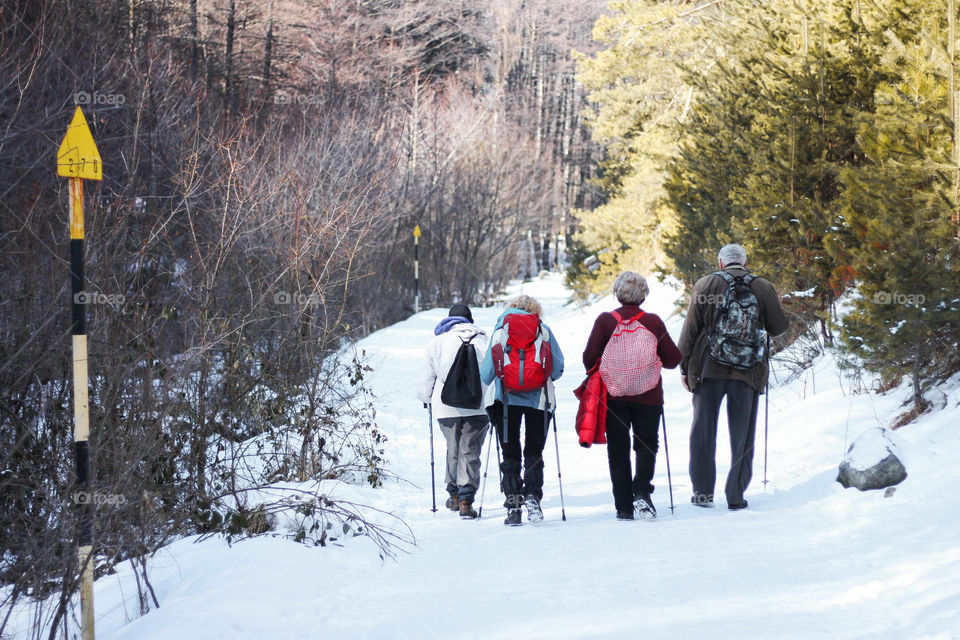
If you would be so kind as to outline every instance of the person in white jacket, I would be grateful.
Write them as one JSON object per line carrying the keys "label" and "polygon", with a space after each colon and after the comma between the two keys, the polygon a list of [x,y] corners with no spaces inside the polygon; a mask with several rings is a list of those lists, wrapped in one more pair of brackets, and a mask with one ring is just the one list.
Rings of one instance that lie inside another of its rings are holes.
{"label": "person in white jacket", "polygon": [[417,390],[417,396],[423,403],[431,405],[447,444],[445,483],[449,497],[446,503],[448,509],[459,512],[463,518],[477,518],[477,513],[473,508],[474,497],[479,486],[481,462],[480,455],[488,428],[488,418],[483,407],[476,409],[463,409],[444,404],[441,400],[441,394],[447,375],[462,343],[467,340],[476,351],[478,364],[488,349],[489,338],[483,330],[473,324],[472,312],[466,305],[458,304],[451,307],[447,318],[443,319],[434,330],[436,336],[428,347]]}

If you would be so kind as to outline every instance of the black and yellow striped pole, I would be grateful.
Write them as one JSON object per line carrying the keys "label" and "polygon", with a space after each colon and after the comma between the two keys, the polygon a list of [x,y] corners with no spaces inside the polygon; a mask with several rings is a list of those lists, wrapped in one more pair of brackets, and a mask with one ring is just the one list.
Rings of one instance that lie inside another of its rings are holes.
{"label": "black and yellow striped pole", "polygon": [[69,178],[69,209],[73,363],[75,457],[77,484],[74,500],[80,508],[80,525],[78,539],[78,554],[81,584],[81,627],[83,640],[94,640],[93,568],[92,545],[93,514],[89,490],[90,465],[87,342],[85,322],[83,179],[102,180],[101,158],[81,109],[77,107],[57,154],[57,175]]}
{"label": "black and yellow striped pole", "polygon": [[415,313],[418,313],[420,309],[419,282],[419,240],[421,236],[421,231],[419,225],[415,225],[413,233],[414,237],[414,274],[415,298],[414,307]]}

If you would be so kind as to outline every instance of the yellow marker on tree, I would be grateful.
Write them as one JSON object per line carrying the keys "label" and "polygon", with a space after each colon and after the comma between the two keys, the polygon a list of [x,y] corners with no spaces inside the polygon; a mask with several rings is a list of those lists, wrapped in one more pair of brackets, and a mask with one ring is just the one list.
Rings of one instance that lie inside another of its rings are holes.
{"label": "yellow marker on tree", "polygon": [[88,489],[90,472],[87,340],[85,324],[83,179],[102,180],[102,161],[81,109],[77,107],[57,154],[57,175],[69,178],[69,211],[71,270],[75,443],[77,483],[74,501],[80,508],[80,524],[78,553],[81,577],[81,627],[83,640],[94,640],[92,525],[92,507]]}

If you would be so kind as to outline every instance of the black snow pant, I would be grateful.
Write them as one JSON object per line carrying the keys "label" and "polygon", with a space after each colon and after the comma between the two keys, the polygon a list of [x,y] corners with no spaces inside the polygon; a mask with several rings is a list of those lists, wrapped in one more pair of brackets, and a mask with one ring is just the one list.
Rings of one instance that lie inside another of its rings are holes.
{"label": "black snow pant", "polygon": [[[502,490],[505,496],[504,506],[508,508],[519,508],[524,502],[526,496],[531,495],[540,501],[543,495],[544,466],[543,453],[547,431],[547,413],[543,410],[529,407],[510,405],[508,409],[507,434],[504,438],[502,422],[497,429],[503,455],[501,466],[502,476]],[[521,419],[525,422],[521,465],[521,446],[520,433]],[[521,480],[521,466],[524,474]]]}
{"label": "black snow pant", "polygon": [[[659,422],[663,406],[645,404],[609,398],[607,406],[606,429],[608,460],[616,510],[632,512],[634,499],[638,493],[652,493],[655,487],[650,483],[653,479],[658,448]],[[631,425],[633,430],[632,437],[633,450],[636,454],[636,471],[631,475],[630,447],[631,443]]]}
{"label": "black snow pant", "polygon": [[701,500],[712,500],[716,481],[716,441],[719,410],[723,398],[727,397],[727,414],[731,451],[731,463],[725,487],[727,505],[741,504],[744,499],[744,493],[751,480],[759,393],[744,381],[706,378],[693,394],[693,422],[690,439],[690,456],[689,471],[695,497]]}

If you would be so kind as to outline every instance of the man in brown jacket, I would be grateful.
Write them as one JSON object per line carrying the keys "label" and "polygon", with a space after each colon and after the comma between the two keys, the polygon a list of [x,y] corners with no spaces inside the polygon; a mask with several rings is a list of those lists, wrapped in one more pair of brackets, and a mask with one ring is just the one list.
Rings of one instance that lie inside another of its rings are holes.
{"label": "man in brown jacket", "polygon": [[[728,509],[735,510],[747,507],[744,493],[752,477],[752,466],[759,394],[763,392],[768,372],[765,359],[761,357],[751,369],[736,368],[717,362],[709,353],[710,337],[720,321],[729,282],[716,272],[700,279],[693,288],[692,298],[678,343],[683,359],[681,366],[683,384],[693,395],[693,421],[690,440],[690,456],[689,471],[693,487],[692,504],[705,507],[712,507],[716,473],[716,440],[719,411],[723,398],[727,397],[727,413],[731,447],[731,464],[725,487]],[[748,285],[757,301],[761,326],[772,337],[785,332],[789,324],[778,295],[770,282],[754,276]],[[747,255],[743,246],[729,243],[718,252],[719,269],[736,278],[747,276]]]}

